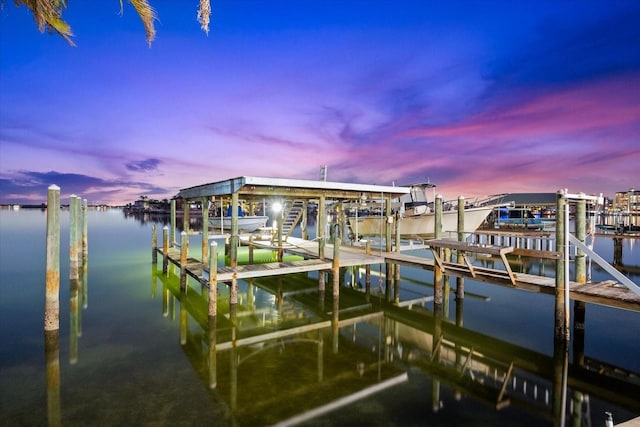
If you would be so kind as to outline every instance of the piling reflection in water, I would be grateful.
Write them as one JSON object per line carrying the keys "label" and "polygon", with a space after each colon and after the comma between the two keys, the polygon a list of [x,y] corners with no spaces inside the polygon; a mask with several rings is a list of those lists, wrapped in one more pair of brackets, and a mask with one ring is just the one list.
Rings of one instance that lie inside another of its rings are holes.
{"label": "piling reflection in water", "polygon": [[[180,290],[180,279],[174,274],[164,274],[153,266],[153,280],[160,280],[171,303],[162,301],[163,315],[168,304],[180,304],[180,345],[216,404],[225,407],[229,425],[291,425],[311,418],[332,420],[330,412],[389,388],[398,387],[409,380],[409,373],[417,369],[431,380],[431,413],[442,413],[451,394],[458,406],[471,399],[487,403],[499,411],[513,407],[539,422],[562,426],[571,421],[576,425],[591,423],[590,399],[597,399],[631,414],[640,412],[638,375],[618,367],[609,366],[585,355],[584,338],[585,304],[576,304],[572,360],[570,364],[568,343],[561,340],[555,343],[553,355],[546,355],[463,327],[463,297],[457,297],[455,321],[448,320],[442,304],[434,300],[433,311],[423,308],[408,310],[386,300],[385,291],[374,294],[342,285],[339,299],[317,290],[317,279],[305,274],[257,279],[250,284],[239,283],[238,302],[230,305],[227,286],[221,287],[217,317],[208,316],[207,294],[187,287],[186,292]],[[254,304],[259,298],[272,300],[272,305]]]}

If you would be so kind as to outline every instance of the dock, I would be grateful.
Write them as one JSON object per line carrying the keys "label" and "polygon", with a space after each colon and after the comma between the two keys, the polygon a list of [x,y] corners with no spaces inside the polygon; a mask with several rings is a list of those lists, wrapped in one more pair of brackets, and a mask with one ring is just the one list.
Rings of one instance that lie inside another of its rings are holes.
{"label": "dock", "polygon": [[[370,275],[370,266],[385,264],[387,273],[385,295],[389,300],[399,292],[400,266],[434,271],[434,296],[436,303],[441,303],[442,276],[449,276],[522,290],[553,295],[557,301],[556,313],[566,313],[566,319],[557,318],[558,329],[568,333],[568,304],[570,299],[640,312],[640,288],[609,264],[601,266],[612,274],[612,280],[588,284],[585,277],[586,252],[594,261],[599,257],[585,245],[585,223],[576,224],[576,238],[567,232],[562,215],[558,216],[555,232],[532,233],[519,231],[480,230],[470,235],[464,232],[464,200],[459,200],[458,215],[458,230],[441,230],[442,200],[436,197],[434,238],[415,244],[402,245],[398,231],[402,216],[391,211],[392,200],[410,193],[410,188],[333,182],[254,177],[243,177],[181,189],[178,195],[184,199],[182,240],[187,240],[184,247],[177,241],[175,230],[175,206],[172,201],[172,229],[164,229],[162,249],[157,244],[157,235],[153,237],[153,257],[162,256],[164,265],[171,263],[178,265],[184,277],[189,276],[205,286],[217,286],[217,282],[230,284],[234,300],[238,280],[318,271],[318,289],[324,289],[326,276],[332,276],[334,296],[338,297],[340,286],[340,269],[353,266],[366,266]],[[385,246],[372,251],[369,242],[347,232],[347,219],[343,205],[353,203],[361,204],[368,199],[383,207],[386,220],[378,236]],[[217,246],[209,248],[208,207],[212,200],[230,205],[231,227],[225,241],[222,264],[217,258],[210,264],[209,249],[218,251]],[[267,198],[275,205],[285,206],[276,219],[277,227],[257,233],[242,233],[238,226],[238,217],[242,200],[250,215],[254,215],[255,205],[259,200],[264,205]],[[188,248],[190,201],[198,201],[202,207],[202,224],[208,224],[201,234],[202,256],[200,260],[189,257]],[[555,278],[515,272],[510,265],[512,261],[527,257],[553,261],[556,265]],[[583,210],[592,197],[582,194],[570,194],[563,190],[557,194],[558,212],[568,211],[569,204],[574,204],[576,212]],[[309,202],[316,204],[316,239],[308,239],[307,216]],[[560,248],[575,246],[576,278],[569,280],[569,254]],[[253,252],[257,250],[270,251],[274,254],[268,262],[253,262]],[[403,246],[410,248],[429,248],[432,256],[402,253]],[[238,252],[244,246],[248,251],[248,263],[238,263]],[[300,223],[302,238],[292,237],[291,232],[296,223]],[[491,265],[479,265],[470,258],[492,260]],[[587,217],[578,212],[576,218]],[[456,292],[463,297],[463,288]],[[442,238],[446,232],[452,238]]]}
{"label": "dock", "polygon": [[[471,279],[490,284],[527,291],[555,296],[555,278],[522,273],[515,273],[508,268],[510,264],[506,256],[514,252],[512,247],[483,246],[470,244],[462,245],[458,242],[443,239],[424,242],[434,247],[465,248],[466,252],[495,256],[505,264],[505,270],[473,266],[467,257],[464,265],[440,261],[442,272],[450,276]],[[217,273],[218,282],[228,283],[234,280],[242,280],[254,278],[317,271],[331,271],[333,264],[333,244],[326,244],[325,260],[318,257],[317,242],[290,237],[284,247],[285,252],[307,258],[302,260],[219,267]],[[570,281],[570,298],[573,300],[640,312],[640,297],[612,279],[601,282],[584,284]],[[361,266],[384,264],[390,264],[433,271],[438,264],[437,259],[397,252],[376,251],[366,255],[365,247],[349,246],[340,246],[340,267]],[[188,257],[185,272],[204,286],[208,286],[209,276],[208,266],[200,260]],[[172,247],[167,253],[168,261],[181,268],[180,250]],[[277,251],[278,247],[268,242],[254,242],[255,247]],[[163,248],[157,248],[158,254],[164,258]],[[546,258],[558,257],[548,253]],[[249,242],[245,237],[241,242]]]}

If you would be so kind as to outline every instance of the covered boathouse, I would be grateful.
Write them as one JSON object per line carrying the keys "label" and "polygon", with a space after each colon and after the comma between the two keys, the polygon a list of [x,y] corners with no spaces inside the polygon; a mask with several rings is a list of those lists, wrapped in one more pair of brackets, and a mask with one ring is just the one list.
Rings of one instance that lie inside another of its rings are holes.
{"label": "covered boathouse", "polygon": [[[306,212],[309,203],[317,203],[318,208],[317,217],[318,241],[323,243],[327,220],[326,206],[328,202],[338,202],[336,206],[349,201],[356,203],[375,200],[384,201],[386,217],[391,216],[391,200],[410,193],[410,187],[402,187],[310,180],[243,176],[235,178],[181,189],[177,195],[185,201],[184,206],[188,206],[190,201],[201,201],[203,208],[203,218],[208,218],[208,201],[227,203],[231,206],[230,255],[232,265],[238,256],[235,249],[239,244],[238,219],[238,209],[241,200],[249,204],[249,215],[253,214],[253,206],[267,201],[271,203],[277,202],[289,207],[297,206],[296,212],[301,218],[303,228],[306,227]],[[184,224],[189,227],[188,209],[184,209]],[[387,242],[391,243],[391,227],[387,227]]]}

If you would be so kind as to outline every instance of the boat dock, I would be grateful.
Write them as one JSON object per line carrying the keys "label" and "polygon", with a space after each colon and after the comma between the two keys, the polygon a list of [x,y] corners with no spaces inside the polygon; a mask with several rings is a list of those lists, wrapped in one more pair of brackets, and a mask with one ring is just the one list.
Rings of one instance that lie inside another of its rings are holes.
{"label": "boat dock", "polygon": [[[179,265],[183,277],[190,276],[203,285],[216,287],[218,282],[231,285],[231,299],[235,300],[236,280],[319,271],[318,288],[324,290],[327,273],[333,277],[333,295],[339,295],[341,268],[385,264],[387,273],[385,294],[390,301],[398,291],[392,280],[399,281],[399,266],[435,270],[435,300],[439,303],[440,282],[443,275],[470,279],[511,288],[554,295],[557,301],[567,306],[570,299],[640,312],[640,288],[608,264],[603,267],[612,273],[614,279],[596,283],[587,283],[584,274],[585,251],[590,249],[583,245],[585,224],[576,224],[578,239],[571,236],[580,256],[576,256],[576,279],[568,281],[568,254],[556,252],[555,248],[564,246],[567,233],[562,221],[557,221],[557,232],[533,234],[529,232],[479,231],[472,234],[450,230],[434,230],[434,238],[402,245],[398,231],[402,217],[391,210],[391,199],[407,194],[410,188],[315,181],[246,177],[238,178],[184,189],[178,194],[184,198],[183,227],[180,242],[175,237],[175,206],[172,202],[172,230],[163,229],[163,247],[158,246],[157,231],[153,237],[153,257],[162,256],[164,269],[169,262]],[[220,254],[225,260],[222,266],[218,261],[217,243],[210,244],[208,226],[201,233],[202,257],[199,261],[188,256],[189,206],[192,200],[198,200],[202,206],[203,224],[209,224],[207,207],[211,200],[230,203],[231,229],[224,248]],[[346,232],[346,217],[341,205],[353,202],[361,203],[368,200],[384,201],[386,217],[379,236],[384,245],[372,251],[370,241],[356,239]],[[252,201],[267,199],[289,207],[278,214],[276,228],[251,234],[241,234],[238,228],[238,208],[241,200],[247,201],[252,216]],[[555,277],[514,272],[510,262],[526,257],[551,260],[557,265]],[[306,214],[308,202],[317,203],[316,239],[308,239]],[[560,212],[570,203],[576,203],[578,209],[583,209],[589,197],[559,193]],[[403,253],[402,248],[430,248],[432,257]],[[253,262],[255,250],[271,251],[273,255],[269,261]],[[469,260],[470,256],[492,260],[489,266],[479,266]],[[464,230],[464,202],[458,207],[459,229]],[[247,248],[247,262],[238,263],[239,248]],[[303,238],[291,237],[291,230],[299,222]],[[435,212],[436,224],[443,225],[438,220],[442,207],[436,198]],[[329,224],[326,206],[332,206],[333,223]],[[443,232],[456,233],[455,238],[443,238]],[[593,259],[598,254],[588,253]]]}
{"label": "boat dock", "polygon": [[[319,260],[317,242],[290,237],[284,248],[286,252],[306,259],[256,264],[245,264],[234,267],[226,266],[218,267],[217,281],[227,283],[238,280],[315,271],[330,271],[333,266],[333,244],[327,244],[325,258]],[[488,268],[458,264],[448,262],[441,265],[442,273],[452,276],[471,279],[491,284],[532,292],[555,295],[555,278],[523,273],[509,273],[506,269]],[[570,299],[635,311],[640,311],[640,295],[635,294],[614,280],[608,280],[603,282],[582,284],[574,281],[570,281]],[[394,251],[390,252],[373,251],[367,255],[365,247],[349,246],[340,246],[339,263],[340,268],[355,266],[368,266],[380,264],[393,264],[406,267],[433,270],[437,263],[436,259]],[[201,261],[188,256],[184,272],[205,286],[209,286],[209,266]],[[514,248],[506,247],[467,245],[466,252],[489,255],[504,262],[501,256],[512,253]],[[167,260],[182,269],[180,247],[169,248],[167,255]],[[269,242],[253,242],[254,247],[272,250],[276,252],[278,248]],[[431,240],[432,248],[451,246],[451,241],[444,240]],[[156,248],[158,254],[164,258],[163,248]],[[558,257],[547,253],[546,258]],[[242,242],[249,242],[245,237]],[[505,266],[509,265],[508,259]]]}

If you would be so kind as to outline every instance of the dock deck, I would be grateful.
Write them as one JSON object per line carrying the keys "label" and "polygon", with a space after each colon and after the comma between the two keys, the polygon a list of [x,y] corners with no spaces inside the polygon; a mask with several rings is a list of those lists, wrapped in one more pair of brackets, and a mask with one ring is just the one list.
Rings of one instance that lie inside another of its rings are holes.
{"label": "dock deck", "polygon": [[[288,261],[246,265],[240,265],[236,267],[222,266],[217,269],[217,282],[229,282],[237,280],[314,271],[330,271],[333,264],[333,245],[327,244],[325,248],[325,259],[319,259],[317,242],[290,237],[287,242],[283,242],[283,250],[287,253],[302,256],[303,260]],[[485,268],[476,266],[469,268],[468,258],[463,265],[444,261],[442,265],[444,274],[527,291],[555,295],[555,278],[522,273],[513,273],[506,262],[505,270]],[[570,281],[570,299],[640,312],[640,297],[612,279],[601,282],[584,284]],[[437,263],[435,259],[398,252],[373,251],[368,255],[363,247],[340,246],[339,266],[344,267],[388,263],[428,270],[433,270]],[[204,285],[208,285],[209,275],[208,266],[197,259],[187,258],[186,273]],[[494,254],[504,259],[512,251],[505,247],[483,247],[475,245],[465,245],[464,249],[468,252]],[[167,260],[180,266],[180,251],[175,248],[169,248]],[[251,243],[257,248],[270,249],[276,251],[277,247],[269,241],[255,241]],[[432,249],[437,245],[451,247],[452,242],[446,242],[431,240]],[[248,239],[240,239],[244,244],[248,244]],[[161,248],[157,248],[158,253],[164,255]]]}

